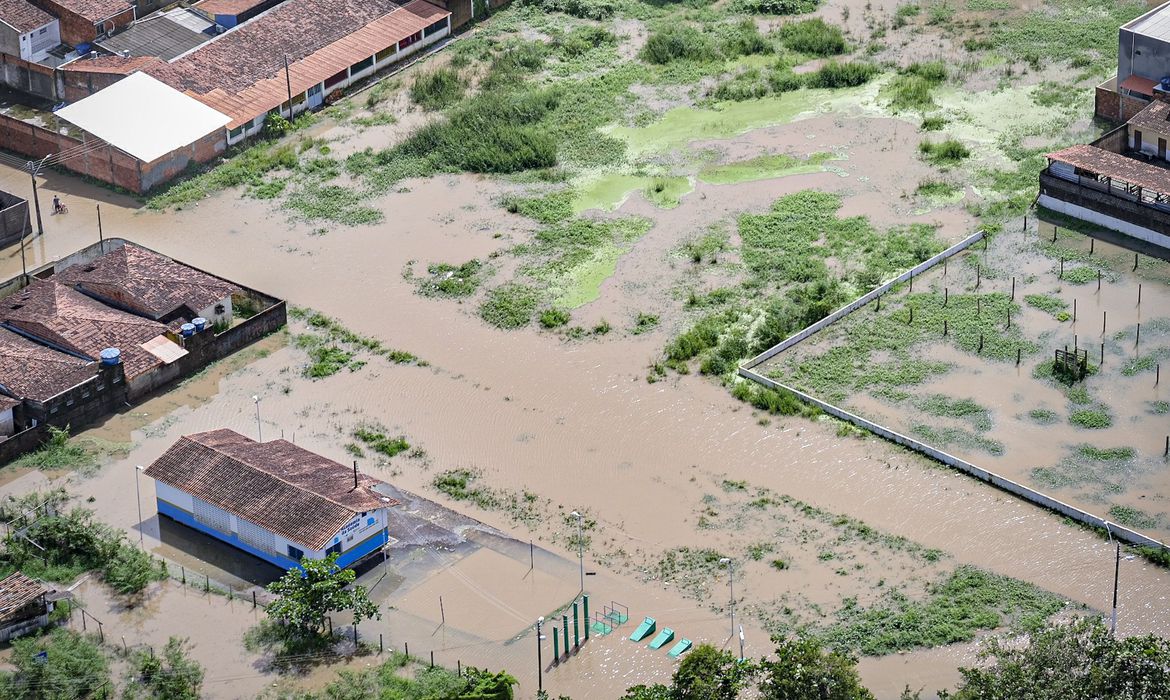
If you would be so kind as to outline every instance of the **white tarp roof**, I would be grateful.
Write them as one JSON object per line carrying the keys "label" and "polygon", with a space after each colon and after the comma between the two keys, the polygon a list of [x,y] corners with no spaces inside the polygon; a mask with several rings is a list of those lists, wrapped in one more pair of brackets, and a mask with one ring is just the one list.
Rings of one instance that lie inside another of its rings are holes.
{"label": "white tarp roof", "polygon": [[150,162],[170,152],[194,142],[215,130],[227,126],[231,118],[142,72],[137,72],[92,95],[57,111],[56,115],[144,162]]}

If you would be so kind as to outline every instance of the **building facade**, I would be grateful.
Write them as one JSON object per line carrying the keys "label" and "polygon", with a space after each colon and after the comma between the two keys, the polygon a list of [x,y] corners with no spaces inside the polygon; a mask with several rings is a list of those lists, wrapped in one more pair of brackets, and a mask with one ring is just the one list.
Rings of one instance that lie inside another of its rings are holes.
{"label": "building facade", "polygon": [[377,553],[388,543],[388,509],[398,502],[376,490],[381,481],[333,461],[281,439],[261,444],[228,429],[184,436],[143,472],[155,480],[158,513],[286,570],[298,566],[303,559],[322,559],[336,553],[338,566],[350,567]]}

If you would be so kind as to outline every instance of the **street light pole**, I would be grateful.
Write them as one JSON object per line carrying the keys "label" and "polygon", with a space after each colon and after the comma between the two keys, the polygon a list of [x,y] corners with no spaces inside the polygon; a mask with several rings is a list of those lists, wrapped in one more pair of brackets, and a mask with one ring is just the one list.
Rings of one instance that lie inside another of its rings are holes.
{"label": "street light pole", "polygon": [[731,637],[734,637],[736,633],[735,620],[735,602],[733,576],[734,576],[734,562],[729,558],[722,558],[719,563],[728,565],[729,575],[729,583],[731,599],[730,604]]}
{"label": "street light pole", "polygon": [[543,674],[542,647],[541,643],[544,638],[541,632],[541,629],[544,619],[543,617],[539,617],[536,623],[536,636],[537,646],[538,668],[538,693],[543,692]]}
{"label": "street light pole", "polygon": [[739,660],[742,661],[744,660],[744,649],[745,637],[743,628],[742,623],[739,627],[739,635],[740,651]]}
{"label": "street light pole", "polygon": [[35,164],[32,160],[28,162],[28,168],[32,182],[33,197],[38,229],[38,235],[44,235],[42,218],[39,203],[39,198],[36,177],[45,162],[51,156],[47,156]]}
{"label": "street light pole", "polygon": [[583,515],[574,510],[570,515],[577,519],[577,532],[580,576],[580,592],[583,593],[584,587],[583,543],[583,533],[582,535]]}
{"label": "street light pole", "polygon": [[144,540],[143,531],[144,529],[142,513],[139,480],[139,473],[145,468],[138,464],[135,468],[136,504],[137,504],[140,539],[140,548],[144,548]]}
{"label": "street light pole", "polygon": [[258,436],[258,442],[263,442],[262,437],[262,431],[259,404],[261,399],[256,395],[252,395],[252,399],[255,405]]}
{"label": "street light pole", "polygon": [[1120,565],[1121,545],[1119,541],[1116,546],[1115,573],[1113,591],[1111,627],[1111,633],[1115,635],[1117,622],[1118,606],[1119,571]]}

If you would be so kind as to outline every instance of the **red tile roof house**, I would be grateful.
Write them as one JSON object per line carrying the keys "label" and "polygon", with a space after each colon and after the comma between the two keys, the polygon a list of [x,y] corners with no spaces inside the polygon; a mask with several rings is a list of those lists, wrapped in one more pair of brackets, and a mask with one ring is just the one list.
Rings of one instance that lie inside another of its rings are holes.
{"label": "red tile roof house", "polygon": [[19,572],[15,572],[0,580],[0,642],[7,642],[14,638],[46,626],[49,622],[49,614],[54,608],[54,602],[49,600],[50,590],[42,583]]}
{"label": "red tile roof house", "polygon": [[320,559],[337,552],[339,566],[350,567],[379,552],[388,541],[388,509],[399,503],[376,489],[384,482],[331,460],[280,439],[260,444],[231,430],[223,429],[184,436],[146,469],[144,474],[156,480],[158,513],[211,536],[286,570],[295,567],[303,558]]}
{"label": "red tile roof house", "polygon": [[[114,410],[125,402],[126,392],[120,365],[109,366],[68,354],[37,343],[15,332],[0,327],[0,439],[28,429],[40,423],[55,424],[72,422],[78,418],[74,409],[81,410],[88,404],[100,404],[94,408],[104,414]],[[4,430],[3,405],[12,402],[9,431]]]}
{"label": "red tile roof house", "polygon": [[326,96],[449,36],[451,13],[423,0],[401,4],[392,0],[288,0],[164,65],[147,66],[144,70],[158,79],[230,117],[228,141],[231,145],[260,130],[268,113],[289,115],[290,92],[293,115],[322,105]]}
{"label": "red tile roof house", "polygon": [[100,36],[108,34],[123,26],[130,24],[135,18],[135,7],[126,0],[30,0],[37,6],[59,19],[61,38],[67,44],[76,47],[80,44],[90,43]]}

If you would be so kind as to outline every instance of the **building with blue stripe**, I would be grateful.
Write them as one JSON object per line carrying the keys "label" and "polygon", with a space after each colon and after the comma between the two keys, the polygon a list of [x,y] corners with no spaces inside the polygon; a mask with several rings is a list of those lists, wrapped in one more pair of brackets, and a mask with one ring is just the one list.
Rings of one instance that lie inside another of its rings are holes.
{"label": "building with blue stripe", "polygon": [[282,568],[294,568],[303,558],[322,559],[335,552],[339,566],[349,567],[380,551],[388,541],[388,509],[399,503],[377,489],[385,483],[350,468],[280,439],[261,444],[228,429],[184,436],[145,470],[144,474],[155,479],[158,513]]}

